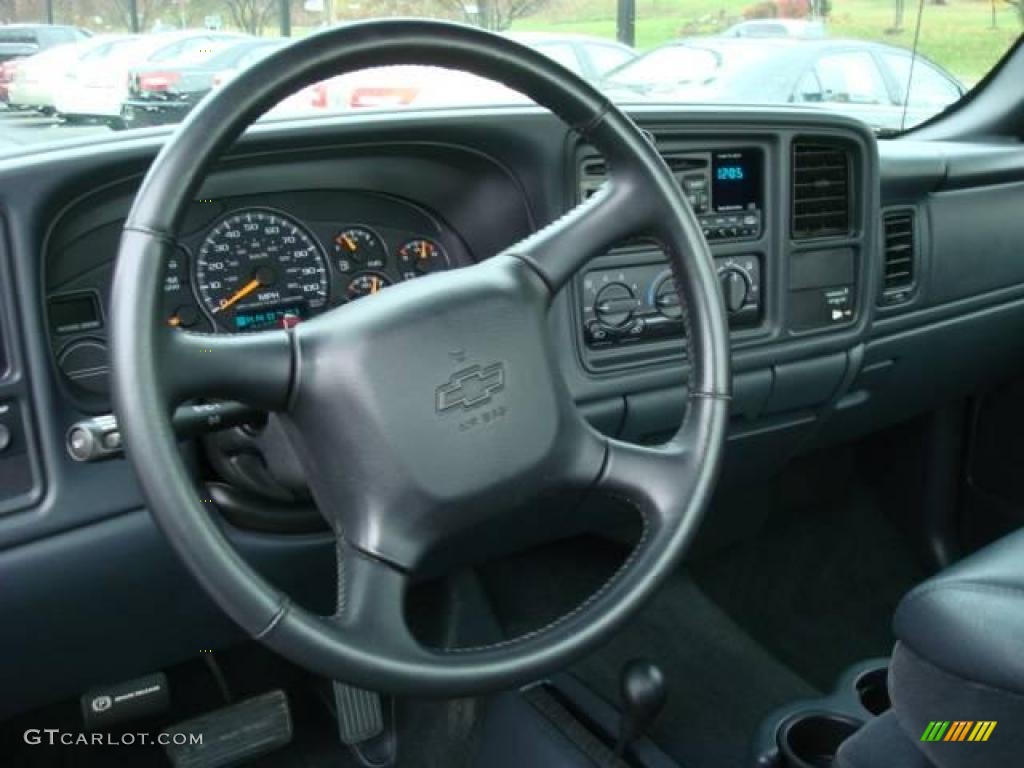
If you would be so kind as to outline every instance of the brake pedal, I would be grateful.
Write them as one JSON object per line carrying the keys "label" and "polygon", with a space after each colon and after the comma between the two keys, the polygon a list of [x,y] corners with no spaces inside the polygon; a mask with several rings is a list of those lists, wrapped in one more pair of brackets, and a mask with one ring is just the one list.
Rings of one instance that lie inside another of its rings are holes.
{"label": "brake pedal", "polygon": [[379,693],[358,688],[334,680],[332,686],[340,740],[345,745],[359,744],[379,736],[384,730],[384,723],[381,697]]}
{"label": "brake pedal", "polygon": [[292,738],[292,721],[287,697],[283,691],[276,690],[174,725],[161,732],[166,736],[164,749],[174,768],[219,768],[240,763],[264,755],[288,744]]}

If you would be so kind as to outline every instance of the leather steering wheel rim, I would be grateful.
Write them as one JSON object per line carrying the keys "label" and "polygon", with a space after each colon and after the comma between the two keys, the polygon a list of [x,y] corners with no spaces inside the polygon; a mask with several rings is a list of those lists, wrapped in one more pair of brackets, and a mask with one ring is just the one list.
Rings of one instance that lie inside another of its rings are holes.
{"label": "leather steering wheel rim", "polygon": [[[730,382],[727,328],[711,256],[694,215],[656,150],[631,121],[599,92],[546,57],[505,38],[461,25],[413,20],[358,23],[327,30],[288,46],[245,71],[195,109],[159,153],[143,182],[124,228],[112,291],[111,336],[114,403],[126,450],[153,515],[178,555],[214,601],[251,635],[312,672],[374,690],[411,695],[459,696],[508,689],[563,667],[605,640],[637,610],[678,564],[711,496],[725,440]],[[187,207],[215,161],[256,118],[285,96],[322,79],[362,68],[400,64],[432,65],[462,70],[506,84],[549,109],[606,156],[610,182],[593,198],[520,243],[471,267],[402,283],[370,299],[335,309],[291,329],[242,335],[205,335],[167,328],[158,316],[161,278]],[[505,508],[555,486],[614,494],[639,509],[645,522],[641,541],[616,575],[582,605],[545,628],[494,646],[445,650],[423,648],[407,631],[401,607],[409,576],[431,551],[451,539],[514,524]],[[562,380],[546,319],[555,296],[581,266],[627,236],[641,233],[656,239],[668,254],[683,309],[689,366],[686,418],[674,438],[660,447],[638,447],[599,435],[581,419]],[[278,593],[237,554],[200,500],[177,448],[169,417],[176,403],[200,396],[237,399],[282,414],[316,500],[339,540],[339,605],[334,616],[317,616]],[[471,403],[452,409],[435,391],[480,366],[457,370],[465,357],[501,374],[485,425]],[[391,481],[378,489],[360,469],[385,457],[396,467]],[[409,464],[407,450],[449,452],[452,466],[428,456],[429,473]],[[355,404],[343,419],[325,403],[341,387]],[[429,378],[422,392],[390,385],[392,377]],[[384,362],[369,361],[362,354],[371,338]],[[420,322],[420,338],[410,340],[401,329]]]}

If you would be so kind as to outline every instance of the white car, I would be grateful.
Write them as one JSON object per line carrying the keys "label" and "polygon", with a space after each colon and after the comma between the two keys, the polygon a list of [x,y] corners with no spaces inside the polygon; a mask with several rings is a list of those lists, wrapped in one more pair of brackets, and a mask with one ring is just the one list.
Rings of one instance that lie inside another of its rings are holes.
{"label": "white car", "polygon": [[[416,107],[500,103],[504,104],[527,103],[526,97],[495,82],[464,73],[433,67],[414,65],[405,65],[367,69],[326,81],[326,96],[321,99],[324,107],[333,109],[362,108],[388,109],[415,105]],[[638,56],[633,49],[612,40],[584,35],[535,33],[507,33],[508,37],[550,57],[584,79],[596,83],[607,73],[634,60]]]}
{"label": "white car", "polygon": [[128,75],[132,67],[186,58],[192,53],[199,53],[214,44],[233,39],[243,39],[247,36],[204,30],[190,30],[142,36],[112,52],[109,56],[94,58],[87,56],[72,70],[55,100],[56,111],[69,122],[101,121],[116,129],[123,128],[122,105],[128,94]]}
{"label": "white car", "polygon": [[118,49],[129,44],[137,38],[129,35],[98,35],[77,43],[61,45],[19,61],[8,87],[9,102],[12,107],[23,109],[33,109],[46,113],[54,112],[56,95],[65,87],[68,76],[84,61],[96,61],[108,57]]}
{"label": "white car", "polygon": [[780,38],[820,39],[827,36],[827,31],[823,21],[819,20],[789,19],[772,18],[774,19],[757,19],[741,22],[730,27],[719,34],[720,37],[760,38]]}

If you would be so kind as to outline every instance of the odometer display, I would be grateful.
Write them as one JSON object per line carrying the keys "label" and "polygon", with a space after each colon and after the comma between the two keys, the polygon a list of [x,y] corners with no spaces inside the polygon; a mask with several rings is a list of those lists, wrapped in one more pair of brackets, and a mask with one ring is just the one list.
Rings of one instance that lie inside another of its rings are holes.
{"label": "odometer display", "polygon": [[316,314],[326,308],[328,297],[328,276],[325,258],[320,248],[299,224],[287,216],[270,210],[254,209],[234,213],[220,221],[210,232],[199,248],[195,262],[196,288],[205,309],[221,328],[234,332],[273,327],[273,319],[293,315],[305,318]]}

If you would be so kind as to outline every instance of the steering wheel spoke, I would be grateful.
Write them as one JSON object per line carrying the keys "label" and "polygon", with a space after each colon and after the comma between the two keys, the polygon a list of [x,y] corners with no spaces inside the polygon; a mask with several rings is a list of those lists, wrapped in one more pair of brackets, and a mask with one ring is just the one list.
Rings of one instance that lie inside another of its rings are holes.
{"label": "steering wheel spoke", "polygon": [[290,331],[274,330],[242,335],[219,335],[195,333],[176,329],[167,329],[163,340],[161,377],[165,384],[168,399],[176,403],[194,397],[204,396],[238,400],[263,410],[280,411],[286,407],[293,374],[293,359]]}
{"label": "steering wheel spoke", "polygon": [[544,279],[553,293],[563,286],[587,262],[625,240],[651,231],[656,221],[656,209],[650,194],[640,182],[638,175],[622,172],[614,176],[592,197],[572,209],[560,218],[506,250],[531,264]]}
{"label": "steering wheel spoke", "polygon": [[427,653],[413,636],[406,621],[404,609],[410,579],[405,572],[388,563],[370,556],[340,540],[337,547],[338,564],[337,609],[332,618],[344,631],[365,641],[368,647],[388,649],[408,658]]}

